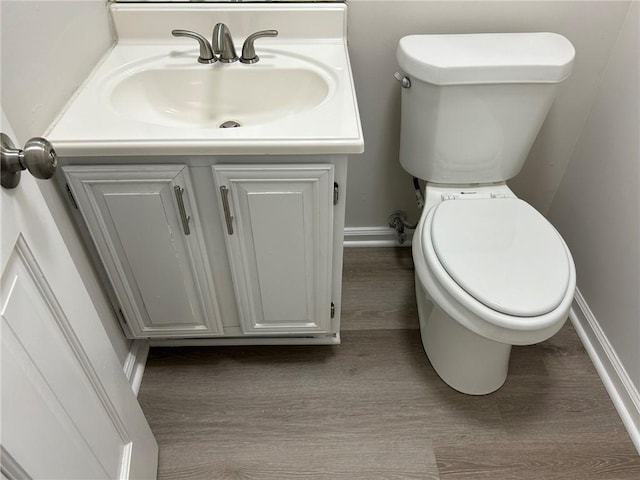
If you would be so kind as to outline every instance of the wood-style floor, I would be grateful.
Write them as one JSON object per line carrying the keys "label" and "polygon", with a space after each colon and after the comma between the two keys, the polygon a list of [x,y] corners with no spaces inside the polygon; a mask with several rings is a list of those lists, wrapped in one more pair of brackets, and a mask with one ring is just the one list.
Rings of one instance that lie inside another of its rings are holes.
{"label": "wood-style floor", "polygon": [[229,347],[151,349],[139,398],[160,447],[159,479],[449,479],[640,480],[640,460],[600,380],[573,329],[568,323],[558,335],[540,345],[513,348],[508,380],[498,392],[478,397],[463,395],[446,386],[431,368],[421,346],[413,290],[413,271],[410,248],[346,249],[342,317],[342,346]]}

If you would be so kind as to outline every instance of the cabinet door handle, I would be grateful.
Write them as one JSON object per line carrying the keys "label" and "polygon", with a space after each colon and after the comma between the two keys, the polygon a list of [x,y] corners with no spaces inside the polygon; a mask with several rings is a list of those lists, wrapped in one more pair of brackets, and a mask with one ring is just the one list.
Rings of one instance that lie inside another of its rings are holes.
{"label": "cabinet door handle", "polygon": [[221,196],[225,217],[228,234],[231,235],[234,233],[233,228],[233,217],[230,212],[230,208],[228,198],[229,189],[225,186],[221,186],[220,189]]}
{"label": "cabinet door handle", "polygon": [[183,228],[185,235],[189,235],[190,233],[189,220],[190,222],[190,216],[186,214],[183,197],[184,188],[176,185],[174,189],[179,211],[181,218]]}

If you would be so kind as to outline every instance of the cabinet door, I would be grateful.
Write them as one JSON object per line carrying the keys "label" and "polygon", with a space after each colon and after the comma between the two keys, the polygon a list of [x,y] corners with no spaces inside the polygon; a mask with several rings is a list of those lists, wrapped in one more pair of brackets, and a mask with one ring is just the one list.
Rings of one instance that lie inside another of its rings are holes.
{"label": "cabinet door", "polygon": [[331,285],[334,165],[218,165],[213,167],[217,186],[221,195],[220,208],[227,232],[226,238],[242,329],[245,334],[274,334],[329,333],[331,329]]}
{"label": "cabinet door", "polygon": [[205,336],[222,333],[217,305],[213,293],[211,277],[187,170],[184,165],[153,165],[149,166],[72,166],[63,168],[115,292],[125,321],[134,337]]}

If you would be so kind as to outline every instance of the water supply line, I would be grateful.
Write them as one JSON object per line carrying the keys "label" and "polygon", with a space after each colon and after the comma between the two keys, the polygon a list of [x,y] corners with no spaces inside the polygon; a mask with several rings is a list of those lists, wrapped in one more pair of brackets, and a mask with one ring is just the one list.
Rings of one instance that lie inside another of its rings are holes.
{"label": "water supply line", "polygon": [[413,184],[418,207],[421,211],[424,207],[425,203],[424,196],[421,189],[419,182],[419,180],[417,177],[413,177]]}
{"label": "water supply line", "polygon": [[[405,228],[413,230],[417,227],[418,221],[414,224],[408,222],[406,212],[398,210],[392,213],[388,218],[389,226],[395,230],[398,236],[398,241],[401,246],[406,242],[406,237]],[[418,178],[414,177],[413,182],[414,189],[418,207],[421,210],[424,206],[424,196],[420,187]]]}

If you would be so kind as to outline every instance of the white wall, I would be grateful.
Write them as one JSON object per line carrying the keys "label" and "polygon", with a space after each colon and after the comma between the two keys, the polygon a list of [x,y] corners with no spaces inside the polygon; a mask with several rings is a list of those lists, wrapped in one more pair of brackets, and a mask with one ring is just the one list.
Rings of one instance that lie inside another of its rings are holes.
{"label": "white wall", "polygon": [[[91,70],[114,42],[105,0],[47,1],[19,0],[3,0],[0,4],[1,82],[0,86],[2,106],[17,136],[13,141],[20,146],[30,137],[41,136],[72,95],[86,78]],[[124,363],[130,344],[123,335],[68,214],[66,202],[55,189],[52,182],[39,182],[40,187],[98,311],[119,359]]]}
{"label": "white wall", "polygon": [[106,51],[112,42],[105,0],[48,1],[26,0],[1,0],[2,21],[2,75],[2,103],[18,136],[43,132],[84,80],[99,59]]}
{"label": "white wall", "polygon": [[640,42],[640,3],[634,2],[629,11],[600,84],[596,99],[551,207],[549,217],[569,244],[576,263],[578,288],[606,338],[635,387],[636,392],[640,391],[640,108],[640,57],[638,53]]}
{"label": "white wall", "polygon": [[398,41],[404,35],[422,33],[443,33],[553,31],[565,35],[574,45],[577,51],[573,75],[561,87],[556,101],[520,175],[509,183],[516,193],[543,213],[547,212],[593,101],[603,71],[629,5],[629,1],[509,1],[349,0],[348,43],[365,137],[365,154],[350,159],[346,227],[386,226],[386,218],[393,210],[404,209],[415,219],[418,214],[413,196],[410,177],[399,167],[398,158],[400,92],[392,74],[397,70],[395,52]]}

